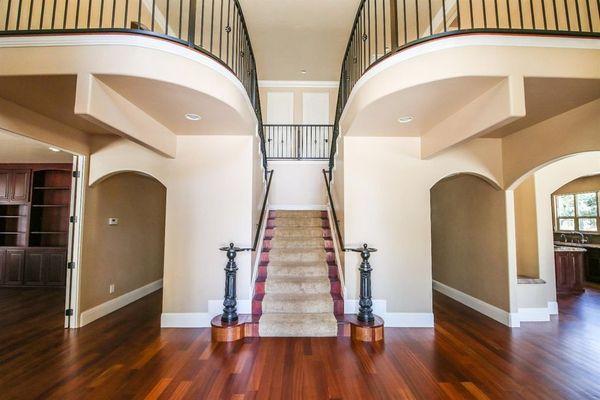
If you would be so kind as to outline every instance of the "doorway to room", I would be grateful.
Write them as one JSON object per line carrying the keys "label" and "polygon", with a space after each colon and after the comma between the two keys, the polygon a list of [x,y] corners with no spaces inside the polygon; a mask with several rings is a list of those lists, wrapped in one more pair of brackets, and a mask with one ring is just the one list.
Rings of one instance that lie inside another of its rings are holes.
{"label": "doorway to room", "polygon": [[64,151],[58,148],[2,130],[0,134],[0,310],[4,334],[10,334],[12,325],[55,327],[71,327],[74,323],[77,291],[76,266],[78,260],[81,187],[79,180],[83,163],[83,158]]}

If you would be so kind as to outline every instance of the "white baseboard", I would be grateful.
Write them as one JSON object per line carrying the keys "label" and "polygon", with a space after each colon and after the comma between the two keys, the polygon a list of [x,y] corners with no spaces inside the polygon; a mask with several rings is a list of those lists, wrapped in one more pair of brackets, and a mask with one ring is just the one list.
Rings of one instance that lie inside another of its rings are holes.
{"label": "white baseboard", "polygon": [[312,211],[316,210],[321,211],[326,211],[327,209],[327,205],[270,205],[268,210],[291,210]]}
{"label": "white baseboard", "polygon": [[81,313],[79,326],[82,327],[96,320],[113,312],[138,300],[143,297],[160,289],[163,287],[163,279],[158,280],[136,289],[94,307]]}
{"label": "white baseboard", "polygon": [[550,321],[550,316],[548,308],[518,308],[518,314],[520,322],[545,322]]}
{"label": "white baseboard", "polygon": [[201,328],[210,327],[210,323],[213,317],[210,313],[163,313],[161,316],[161,328]]}
{"label": "white baseboard", "polygon": [[423,328],[434,328],[434,313],[386,313],[381,316],[384,320],[384,327],[400,327]]}
{"label": "white baseboard", "polygon": [[433,283],[433,289],[491,318],[501,323],[510,327],[516,327],[520,326],[519,316],[517,314],[508,312],[474,297],[434,280]]}
{"label": "white baseboard", "polygon": [[548,313],[551,315],[559,315],[558,304],[556,301],[551,301],[549,302],[548,303]]}
{"label": "white baseboard", "polygon": [[[373,312],[384,319],[384,327],[427,327],[429,328],[434,326],[434,318],[433,313],[422,313],[400,312],[387,312],[387,301],[383,299],[373,299]],[[358,310],[358,300],[354,299],[346,299],[344,302],[344,314],[355,314]]]}

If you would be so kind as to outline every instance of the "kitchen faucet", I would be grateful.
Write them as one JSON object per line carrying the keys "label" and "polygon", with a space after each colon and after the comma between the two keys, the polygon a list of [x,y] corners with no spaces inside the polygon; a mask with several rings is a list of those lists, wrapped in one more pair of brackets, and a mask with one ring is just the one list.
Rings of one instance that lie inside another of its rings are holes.
{"label": "kitchen faucet", "polygon": [[575,232],[575,234],[580,235],[580,239],[579,243],[582,244],[588,243],[587,242],[587,240],[584,234],[580,232]]}
{"label": "kitchen faucet", "polygon": [[564,233],[560,235],[560,238],[563,243],[568,243],[568,241],[566,236]]}

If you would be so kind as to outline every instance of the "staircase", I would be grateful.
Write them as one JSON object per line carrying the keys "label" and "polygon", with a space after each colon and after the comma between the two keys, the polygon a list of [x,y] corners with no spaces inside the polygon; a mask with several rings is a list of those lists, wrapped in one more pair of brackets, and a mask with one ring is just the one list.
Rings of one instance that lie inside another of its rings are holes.
{"label": "staircase", "polygon": [[323,211],[270,211],[268,220],[252,306],[254,317],[259,316],[259,333],[260,337],[277,336],[337,336],[338,326],[336,315],[343,315],[343,301],[327,213]]}

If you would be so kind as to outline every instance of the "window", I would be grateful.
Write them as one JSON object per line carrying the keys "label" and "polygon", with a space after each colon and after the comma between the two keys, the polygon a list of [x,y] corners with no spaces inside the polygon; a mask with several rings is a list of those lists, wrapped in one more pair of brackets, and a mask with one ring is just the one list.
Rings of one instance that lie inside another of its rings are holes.
{"label": "window", "polygon": [[598,232],[600,223],[598,201],[600,192],[583,192],[585,193],[563,194],[554,196],[555,215],[555,230],[562,231]]}

